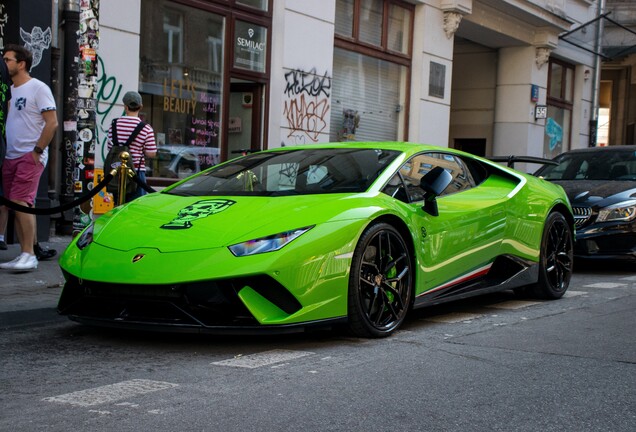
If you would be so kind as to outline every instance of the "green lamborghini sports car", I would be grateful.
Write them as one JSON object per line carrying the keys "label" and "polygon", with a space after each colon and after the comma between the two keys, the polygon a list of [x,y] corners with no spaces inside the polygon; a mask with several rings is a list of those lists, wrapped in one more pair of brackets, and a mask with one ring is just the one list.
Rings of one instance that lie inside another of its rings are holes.
{"label": "green lamborghini sports car", "polygon": [[469,154],[445,148],[405,143],[348,143],[279,148],[247,155],[213,167],[118,208],[98,218],[73,240],[59,261],[66,280],[58,306],[59,312],[80,323],[113,327],[221,333],[287,332],[317,326],[347,325],[353,334],[364,337],[384,337],[398,329],[410,309],[508,289],[546,299],[560,298],[568,288],[572,270],[574,220],[567,197],[560,186]]}

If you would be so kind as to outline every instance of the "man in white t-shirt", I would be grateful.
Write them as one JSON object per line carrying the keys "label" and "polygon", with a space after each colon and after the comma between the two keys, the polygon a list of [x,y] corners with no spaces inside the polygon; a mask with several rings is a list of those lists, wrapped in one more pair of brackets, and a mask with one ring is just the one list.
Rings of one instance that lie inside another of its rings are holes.
{"label": "man in white t-shirt", "polygon": [[[24,47],[17,45],[5,45],[3,59],[7,66],[13,83],[11,90],[12,97],[7,122],[7,151],[2,170],[2,176],[5,197],[14,203],[24,206],[33,207],[41,175],[48,159],[48,146],[54,135],[58,126],[55,101],[49,87],[44,83],[30,76],[29,71],[32,64],[32,54]],[[35,231],[35,215],[15,211],[16,227],[21,248],[21,254],[15,259],[9,262],[0,264],[0,268],[18,270],[31,270],[37,268],[38,261],[34,253]]]}

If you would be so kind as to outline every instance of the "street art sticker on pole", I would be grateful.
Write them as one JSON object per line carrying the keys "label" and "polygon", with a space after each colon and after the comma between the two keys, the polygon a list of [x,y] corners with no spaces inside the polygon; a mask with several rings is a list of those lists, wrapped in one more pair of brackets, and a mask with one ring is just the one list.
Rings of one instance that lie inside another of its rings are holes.
{"label": "street art sticker on pole", "polygon": [[[79,49],[78,62],[77,134],[77,140],[74,147],[75,151],[74,190],[77,199],[95,186],[95,151],[98,138],[97,133],[96,116],[97,104],[97,85],[99,33],[99,23],[98,18],[99,0],[80,0],[80,10],[78,40]],[[75,208],[73,223],[73,232],[79,231],[89,224],[93,215],[93,201],[88,201]]]}

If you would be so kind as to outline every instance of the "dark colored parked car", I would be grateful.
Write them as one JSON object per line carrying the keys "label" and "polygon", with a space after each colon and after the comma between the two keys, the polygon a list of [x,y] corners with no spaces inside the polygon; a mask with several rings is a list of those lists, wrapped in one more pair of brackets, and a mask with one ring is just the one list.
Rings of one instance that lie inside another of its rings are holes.
{"label": "dark colored parked car", "polygon": [[584,258],[613,259],[631,260],[636,262],[636,146],[611,146],[574,150],[563,153],[554,159],[559,165],[545,165],[534,174],[562,186],[568,195],[574,212],[576,224],[576,241],[574,251],[575,257]]}

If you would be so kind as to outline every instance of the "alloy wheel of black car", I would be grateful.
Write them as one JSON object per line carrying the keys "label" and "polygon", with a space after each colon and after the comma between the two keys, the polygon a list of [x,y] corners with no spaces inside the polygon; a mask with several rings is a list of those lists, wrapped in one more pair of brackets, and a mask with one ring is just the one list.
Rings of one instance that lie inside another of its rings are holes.
{"label": "alloy wheel of black car", "polygon": [[537,284],[534,288],[534,294],[540,298],[551,299],[559,299],[567,291],[573,270],[573,241],[572,228],[565,218],[561,213],[555,212],[548,217],[544,230],[541,247],[541,254],[539,272],[539,280]]}
{"label": "alloy wheel of black car", "polygon": [[389,224],[381,223],[370,226],[362,235],[353,256],[348,298],[349,328],[355,335],[363,337],[387,337],[401,325],[410,306],[412,295],[412,280],[411,257],[407,246],[399,232]]}

